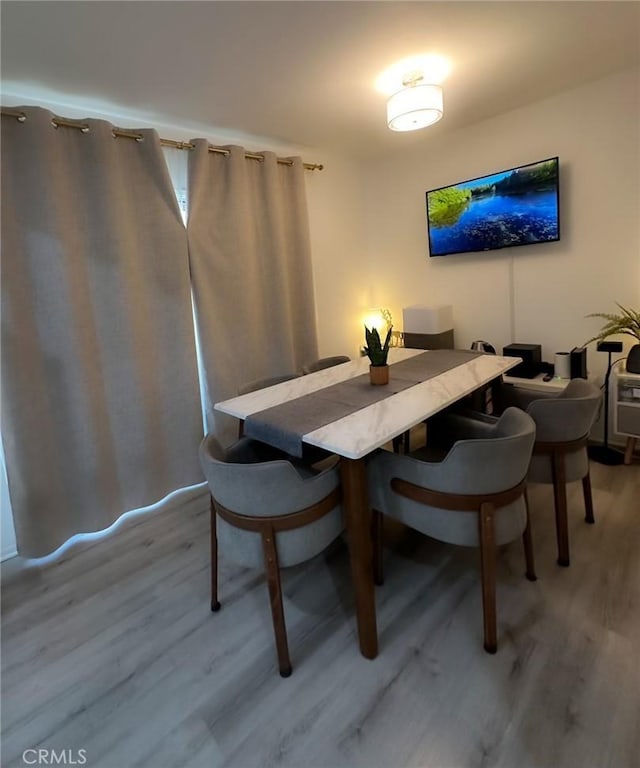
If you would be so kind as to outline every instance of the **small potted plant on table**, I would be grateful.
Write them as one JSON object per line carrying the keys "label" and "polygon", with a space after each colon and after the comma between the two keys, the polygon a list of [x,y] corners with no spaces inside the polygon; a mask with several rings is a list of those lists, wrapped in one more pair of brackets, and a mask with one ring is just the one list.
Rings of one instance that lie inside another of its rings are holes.
{"label": "small potted plant on table", "polygon": [[389,325],[384,343],[382,344],[378,330],[374,327],[370,330],[365,324],[366,345],[363,352],[369,357],[370,363],[370,382],[374,385],[383,385],[389,383],[389,367],[387,363],[388,352],[392,335],[392,327]]}

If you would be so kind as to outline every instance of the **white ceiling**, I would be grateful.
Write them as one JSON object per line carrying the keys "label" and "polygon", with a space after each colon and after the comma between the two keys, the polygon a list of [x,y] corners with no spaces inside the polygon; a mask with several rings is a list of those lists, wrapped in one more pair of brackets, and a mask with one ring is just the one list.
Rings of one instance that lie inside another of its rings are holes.
{"label": "white ceiling", "polygon": [[[434,137],[625,68],[640,64],[640,2],[619,2],[516,2],[237,2],[8,2],[1,3],[3,98],[16,92],[57,94],[61,103],[111,104],[114,112],[167,123],[207,126],[277,139],[286,143],[348,152],[364,157],[389,152],[423,139],[428,131]],[[397,134],[386,129],[385,96],[374,88],[377,76],[396,61],[417,53],[437,53],[450,59],[451,71],[445,82],[445,117],[436,126],[411,134]]]}

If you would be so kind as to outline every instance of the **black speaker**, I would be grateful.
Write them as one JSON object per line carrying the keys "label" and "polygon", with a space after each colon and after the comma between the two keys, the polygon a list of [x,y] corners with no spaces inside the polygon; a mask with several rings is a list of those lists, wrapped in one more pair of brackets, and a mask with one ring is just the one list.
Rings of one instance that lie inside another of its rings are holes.
{"label": "black speaker", "polygon": [[523,362],[518,365],[509,371],[507,375],[516,377],[529,378],[534,378],[540,373],[541,359],[541,344],[523,344],[515,343],[503,347],[503,356],[513,356],[522,358]]}
{"label": "black speaker", "polygon": [[586,347],[575,347],[570,353],[570,373],[571,379],[578,378],[587,379],[587,351]]}

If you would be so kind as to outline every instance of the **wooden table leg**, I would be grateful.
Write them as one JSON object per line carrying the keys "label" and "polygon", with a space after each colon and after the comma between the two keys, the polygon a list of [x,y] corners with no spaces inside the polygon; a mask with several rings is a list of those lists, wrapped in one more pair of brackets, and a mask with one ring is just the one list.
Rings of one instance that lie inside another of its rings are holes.
{"label": "wooden table leg", "polygon": [[348,539],[352,579],[355,596],[356,614],[360,649],[363,656],[369,659],[375,658],[378,652],[375,601],[372,567],[372,544],[370,536],[370,514],[367,490],[365,461],[342,458],[341,463],[343,494],[343,502]]}
{"label": "wooden table leg", "polygon": [[553,485],[556,525],[558,556],[557,562],[561,566],[566,567],[570,566],[567,502],[565,456],[556,452],[552,455],[553,481]]}

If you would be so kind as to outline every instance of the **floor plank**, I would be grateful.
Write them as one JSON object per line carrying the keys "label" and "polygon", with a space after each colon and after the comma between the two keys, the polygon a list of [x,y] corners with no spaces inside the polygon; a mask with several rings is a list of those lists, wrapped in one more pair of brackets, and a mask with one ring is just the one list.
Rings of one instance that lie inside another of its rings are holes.
{"label": "floor plank", "polygon": [[580,483],[569,486],[570,569],[557,567],[551,488],[533,485],[530,492],[538,582],[526,582],[520,542],[500,549],[498,568],[498,655],[482,652],[482,613],[477,551],[434,542],[393,524],[386,531],[385,584],[376,591],[381,655],[369,662],[358,654],[346,545],[342,541],[311,562],[284,572],[285,609],[294,674],[286,681],[278,676],[266,587],[262,575],[221,560],[221,613],[211,614],[208,607],[208,521],[206,496],[192,496],[180,507],[128,520],[107,540],[74,546],[57,563],[29,568],[17,558],[2,565],[2,766],[23,766],[22,751],[28,748],[86,750],[88,767],[250,768],[259,766],[321,768],[575,768],[636,768],[640,741],[640,465],[614,467],[591,465],[596,525],[584,524]]}

